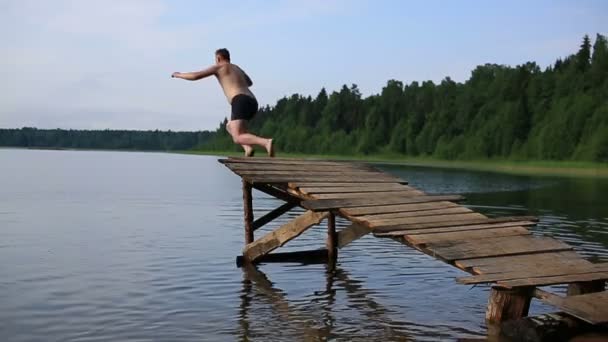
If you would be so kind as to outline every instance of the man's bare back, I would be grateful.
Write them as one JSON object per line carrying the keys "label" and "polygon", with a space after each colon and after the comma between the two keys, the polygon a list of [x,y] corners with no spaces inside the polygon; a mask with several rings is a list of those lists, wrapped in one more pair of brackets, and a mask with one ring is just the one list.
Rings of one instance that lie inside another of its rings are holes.
{"label": "man's bare back", "polygon": [[253,84],[248,75],[238,66],[231,63],[227,62],[223,64],[220,64],[215,74],[215,75],[219,82],[229,103],[231,103],[233,98],[237,95],[242,94],[255,98],[254,94],[250,91],[249,87]]}

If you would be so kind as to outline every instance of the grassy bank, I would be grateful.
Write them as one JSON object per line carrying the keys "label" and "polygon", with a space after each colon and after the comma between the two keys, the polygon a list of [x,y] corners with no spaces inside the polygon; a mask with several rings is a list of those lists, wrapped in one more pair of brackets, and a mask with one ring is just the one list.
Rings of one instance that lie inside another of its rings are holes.
{"label": "grassy bank", "polygon": [[[354,161],[359,161],[382,164],[397,165],[410,165],[432,167],[463,169],[526,175],[553,176],[594,177],[608,178],[608,163],[602,163],[567,161],[540,161],[490,160],[452,161],[421,157],[410,157],[399,155],[372,155],[366,156],[362,155],[358,156],[348,155],[320,155],[285,153],[280,153],[279,157],[292,158],[309,158]],[[244,154],[232,151],[228,152],[208,151],[183,151],[179,153],[203,155],[224,156],[241,156]],[[258,150],[258,156],[263,155]]]}

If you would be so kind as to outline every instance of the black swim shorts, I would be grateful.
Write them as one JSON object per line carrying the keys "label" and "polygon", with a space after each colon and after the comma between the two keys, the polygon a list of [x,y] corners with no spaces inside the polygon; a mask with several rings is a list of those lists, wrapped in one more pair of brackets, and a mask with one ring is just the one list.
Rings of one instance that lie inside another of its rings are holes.
{"label": "black swim shorts", "polygon": [[232,110],[231,120],[251,120],[258,110],[258,104],[256,99],[250,96],[242,94],[238,94],[232,98],[231,104]]}

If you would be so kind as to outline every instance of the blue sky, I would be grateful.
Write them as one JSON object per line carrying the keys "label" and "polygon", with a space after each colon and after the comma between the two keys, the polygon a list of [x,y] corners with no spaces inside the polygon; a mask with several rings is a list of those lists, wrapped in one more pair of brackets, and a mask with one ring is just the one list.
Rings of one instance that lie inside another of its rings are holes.
{"label": "blue sky", "polygon": [[332,92],[345,84],[357,84],[364,95],[378,93],[389,78],[407,82],[429,80],[438,81],[448,76],[457,81],[465,81],[474,67],[482,63],[519,64],[533,60],[544,67],[577,50],[583,34],[608,34],[608,1],[398,1],[330,0],[284,1],[104,0],[0,0],[0,11],[0,127],[18,127],[104,129],[161,129],[184,130],[214,129],[229,112],[228,104],[214,79],[191,82],[169,78],[171,72],[197,70],[212,64],[215,48],[230,48],[234,61],[247,71],[255,82],[253,89],[261,104],[273,104],[278,98],[295,93],[315,96],[323,86]]}

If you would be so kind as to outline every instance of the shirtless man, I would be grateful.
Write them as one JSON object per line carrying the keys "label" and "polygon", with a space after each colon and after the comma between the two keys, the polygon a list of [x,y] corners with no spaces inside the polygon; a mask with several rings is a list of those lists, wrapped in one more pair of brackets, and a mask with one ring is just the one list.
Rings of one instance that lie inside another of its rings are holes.
{"label": "shirtless man", "polygon": [[227,130],[233,138],[234,143],[239,144],[244,148],[246,156],[253,156],[254,151],[252,145],[259,145],[266,149],[269,156],[274,157],[273,143],[272,139],[262,138],[247,132],[246,123],[258,112],[258,104],[255,97],[249,88],[253,83],[247,74],[238,66],[230,62],[230,55],[228,50],[224,48],[216,50],[215,57],[215,64],[201,71],[184,73],[176,72],[172,74],[172,77],[193,81],[198,80],[214,75],[218,80],[232,109],[231,119],[227,124]]}

